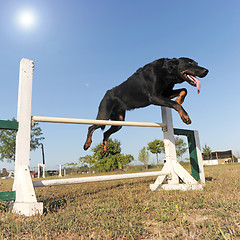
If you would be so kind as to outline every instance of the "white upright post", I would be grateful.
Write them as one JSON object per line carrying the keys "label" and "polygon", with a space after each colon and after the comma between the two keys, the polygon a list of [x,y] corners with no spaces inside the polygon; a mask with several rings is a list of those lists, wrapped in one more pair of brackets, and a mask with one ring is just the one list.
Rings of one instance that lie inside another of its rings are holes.
{"label": "white upright post", "polygon": [[61,165],[59,165],[59,177],[62,177],[62,172]]}
{"label": "white upright post", "polygon": [[43,164],[43,176],[41,177],[45,178],[45,164]]}
{"label": "white upright post", "polygon": [[166,161],[162,170],[164,172],[170,172],[170,176],[159,176],[155,182],[155,183],[150,185],[151,190],[156,191],[154,190],[159,190],[163,185],[164,180],[166,180],[166,177],[168,177],[168,184],[177,184],[179,183],[179,179],[175,172],[174,171],[174,165],[177,160],[175,144],[173,128],[172,117],[171,109],[165,107],[161,107],[162,115],[162,123],[166,124],[168,126],[164,129],[163,127],[164,139],[165,153],[165,157]]}
{"label": "white upright post", "polygon": [[162,119],[163,123],[167,124],[167,128],[164,132],[163,130],[164,136],[165,155],[166,163],[166,168],[170,169],[171,175],[171,179],[168,180],[168,184],[177,184],[179,183],[179,179],[175,172],[174,171],[174,166],[177,161],[176,151],[174,135],[173,126],[172,115],[171,108],[161,107],[162,113]]}
{"label": "white upright post", "polygon": [[45,164],[38,164],[38,178],[40,178],[41,176],[41,171],[42,169],[42,178],[45,178]]}
{"label": "white upright post", "polygon": [[18,104],[17,121],[19,122],[19,126],[16,138],[15,170],[15,175],[13,187],[13,191],[16,191],[16,197],[15,202],[11,204],[12,210],[13,212],[27,216],[31,216],[37,214],[41,214],[43,211],[43,204],[38,202],[37,201],[31,178],[29,169],[30,149],[31,120],[31,111],[32,89],[32,83],[34,64],[32,60],[25,59],[23,58],[20,63],[19,84],[18,100]]}
{"label": "white upright post", "polygon": [[[163,123],[167,125],[166,129],[163,128],[164,135],[165,155],[166,161],[163,167],[162,172],[170,172],[170,175],[160,176],[156,179],[155,183],[150,185],[150,189],[154,191],[162,188],[166,190],[198,190],[202,189],[202,186],[177,162],[175,143],[173,126],[171,108],[161,107],[162,113],[162,119]],[[178,182],[180,177],[183,182],[183,185]],[[164,183],[165,180],[167,180],[167,184]]]}

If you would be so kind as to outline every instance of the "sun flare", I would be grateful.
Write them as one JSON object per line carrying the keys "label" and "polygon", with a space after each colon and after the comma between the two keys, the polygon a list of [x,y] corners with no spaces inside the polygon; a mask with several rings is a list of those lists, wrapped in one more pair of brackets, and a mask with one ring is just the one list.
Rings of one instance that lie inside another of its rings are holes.
{"label": "sun flare", "polygon": [[27,29],[32,29],[36,24],[36,14],[31,10],[28,9],[20,11],[17,17],[17,21],[19,26],[24,29],[29,30]]}

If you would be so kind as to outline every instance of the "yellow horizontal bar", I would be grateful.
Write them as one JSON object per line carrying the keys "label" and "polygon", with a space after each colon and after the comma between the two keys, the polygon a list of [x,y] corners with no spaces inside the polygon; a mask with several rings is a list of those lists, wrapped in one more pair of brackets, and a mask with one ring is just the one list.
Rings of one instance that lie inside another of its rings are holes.
{"label": "yellow horizontal bar", "polygon": [[166,124],[160,123],[140,122],[136,122],[120,121],[115,121],[101,120],[83,119],[67,118],[51,117],[37,116],[33,116],[32,118],[32,122],[40,122],[59,123],[78,124],[87,124],[92,125],[90,124],[99,125],[103,125],[122,126],[126,126],[145,127],[159,127],[163,128],[166,127]]}

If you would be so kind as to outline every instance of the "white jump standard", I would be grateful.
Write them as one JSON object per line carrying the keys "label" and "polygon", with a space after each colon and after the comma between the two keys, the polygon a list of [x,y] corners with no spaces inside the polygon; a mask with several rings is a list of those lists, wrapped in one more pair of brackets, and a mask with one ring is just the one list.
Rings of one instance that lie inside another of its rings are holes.
{"label": "white jump standard", "polygon": [[[43,210],[43,204],[37,201],[34,189],[34,187],[50,186],[102,181],[120,180],[124,179],[145,177],[158,176],[158,177],[154,184],[150,185],[151,190],[158,190],[162,188],[168,190],[197,190],[202,189],[202,185],[191,176],[177,161],[176,153],[172,120],[171,109],[161,107],[162,111],[162,117],[163,123],[149,123],[135,122],[113,121],[78,119],[62,118],[31,116],[32,83],[33,69],[34,65],[32,60],[22,59],[20,65],[18,107],[17,119],[19,123],[19,129],[17,134],[16,145],[15,174],[13,189],[16,193],[16,201],[12,203],[12,211],[23,215],[30,216],[37,214],[42,214]],[[102,176],[68,179],[48,180],[33,182],[30,176],[29,168],[30,148],[30,136],[31,124],[35,122],[63,123],[76,124],[91,124],[108,125],[127,126],[150,127],[163,127],[166,158],[166,162],[163,167],[162,171],[141,173],[125,174]],[[184,182],[179,184],[179,177]],[[202,161],[199,157],[198,162]]]}
{"label": "white jump standard", "polygon": [[34,65],[33,61],[26,59],[22,59],[20,65],[19,81],[18,98],[18,103],[17,120],[19,124],[16,140],[15,167],[15,174],[13,187],[13,191],[16,191],[16,198],[14,203],[12,203],[12,211],[18,213],[28,216],[30,216],[38,213],[42,215],[43,209],[43,203],[37,201],[31,178],[29,169],[30,149],[31,120],[31,111],[32,89],[32,82]]}

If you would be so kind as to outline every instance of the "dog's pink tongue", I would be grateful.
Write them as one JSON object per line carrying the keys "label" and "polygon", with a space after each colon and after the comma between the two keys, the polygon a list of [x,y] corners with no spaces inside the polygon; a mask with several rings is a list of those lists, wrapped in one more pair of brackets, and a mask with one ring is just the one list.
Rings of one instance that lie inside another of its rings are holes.
{"label": "dog's pink tongue", "polygon": [[198,95],[200,92],[201,83],[200,80],[199,80],[194,76],[191,75],[191,79],[196,83],[196,86],[198,90]]}
{"label": "dog's pink tongue", "polygon": [[201,82],[196,78],[195,77],[196,85],[196,86],[198,90],[198,95],[200,92]]}

